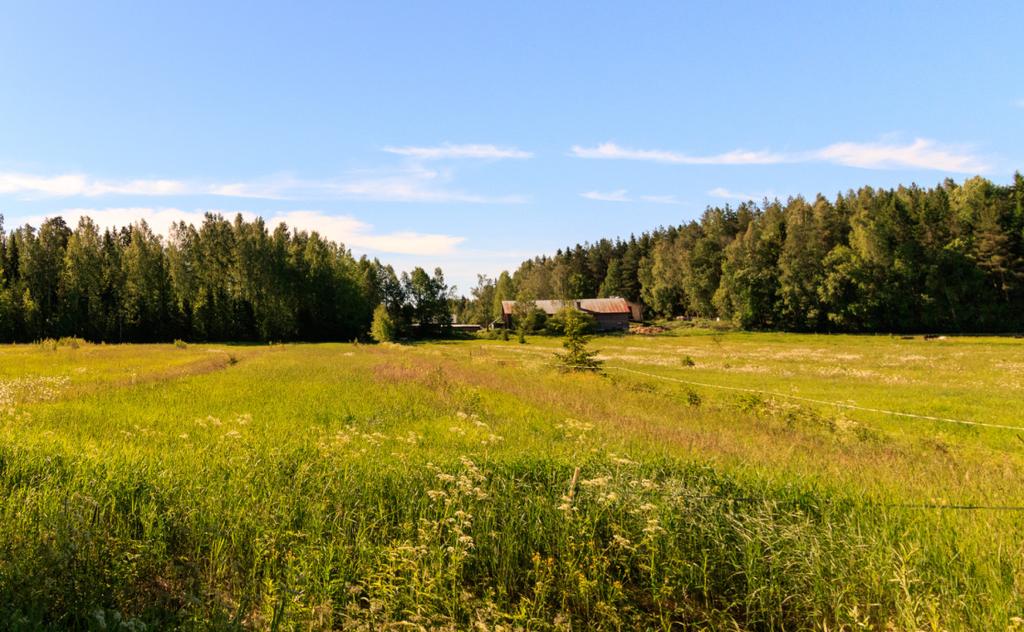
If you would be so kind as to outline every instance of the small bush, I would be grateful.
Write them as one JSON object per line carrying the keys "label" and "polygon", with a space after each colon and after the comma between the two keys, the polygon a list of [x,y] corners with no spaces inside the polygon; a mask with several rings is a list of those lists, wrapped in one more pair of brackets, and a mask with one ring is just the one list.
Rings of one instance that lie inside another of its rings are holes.
{"label": "small bush", "polygon": [[700,395],[695,391],[689,388],[686,393],[686,400],[688,405],[692,407],[699,407],[702,403],[702,399]]}
{"label": "small bush", "polygon": [[371,337],[378,342],[390,342],[394,341],[397,335],[397,330],[394,321],[385,306],[382,304],[376,307],[373,314],[373,320],[371,326]]}
{"label": "small bush", "polygon": [[681,364],[685,367],[692,367],[696,366],[694,359],[689,355],[685,355],[681,360]]}
{"label": "small bush", "polygon": [[58,341],[54,339],[50,338],[46,338],[41,340],[36,343],[42,350],[52,351],[56,351],[58,345]]}
{"label": "small bush", "polygon": [[188,346],[187,343],[180,339],[175,339],[173,342],[174,347],[177,349],[187,349]]}

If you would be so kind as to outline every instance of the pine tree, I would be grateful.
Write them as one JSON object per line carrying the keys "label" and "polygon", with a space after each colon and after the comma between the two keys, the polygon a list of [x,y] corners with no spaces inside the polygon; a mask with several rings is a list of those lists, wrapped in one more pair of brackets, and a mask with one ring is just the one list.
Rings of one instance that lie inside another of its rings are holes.
{"label": "pine tree", "polygon": [[556,357],[566,371],[596,371],[600,370],[601,361],[596,359],[597,351],[587,350],[590,337],[585,334],[586,322],[582,314],[578,309],[565,309],[564,320],[565,337],[563,341],[564,353],[556,353]]}

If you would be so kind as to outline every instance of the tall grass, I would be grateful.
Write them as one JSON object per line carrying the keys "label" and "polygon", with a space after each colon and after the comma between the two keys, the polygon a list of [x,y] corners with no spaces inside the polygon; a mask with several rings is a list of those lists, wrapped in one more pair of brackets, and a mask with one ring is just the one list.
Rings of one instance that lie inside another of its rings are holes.
{"label": "tall grass", "polygon": [[[864,421],[861,434],[823,412],[704,395],[694,404],[687,390],[633,379],[564,375],[542,366],[502,360],[477,343],[412,347],[290,346],[250,350],[228,363],[217,349],[160,347],[58,350],[59,362],[46,366],[23,360],[37,372],[1,380],[58,380],[43,397],[12,390],[10,414],[0,411],[0,626],[10,629],[408,628],[455,629],[1006,629],[1024,606],[1024,533],[1019,516],[1006,512],[969,513],[897,506],[951,495],[950,484],[977,470],[1004,480],[979,481],[975,493],[1006,502],[1019,498],[1019,451],[1009,447],[999,463],[985,449],[967,450],[964,436],[950,441],[944,452]],[[111,379],[126,352],[148,356],[133,382]],[[898,480],[917,470],[930,480]],[[842,462],[844,471],[814,461]],[[164,362],[183,362],[170,374]]]}

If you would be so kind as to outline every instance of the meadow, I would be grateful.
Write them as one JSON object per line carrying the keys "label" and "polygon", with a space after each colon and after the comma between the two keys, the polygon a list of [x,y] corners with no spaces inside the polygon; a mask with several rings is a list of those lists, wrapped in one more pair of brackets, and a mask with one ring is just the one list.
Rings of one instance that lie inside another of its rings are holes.
{"label": "meadow", "polygon": [[785,629],[1006,630],[1024,625],[1024,430],[1024,341],[1012,338],[795,335],[681,329],[654,336],[595,337],[604,374],[563,374],[551,362],[560,340],[529,336],[527,343],[469,340],[411,344],[149,345],[36,344],[0,346],[0,627],[7,629],[505,629],[554,630]]}

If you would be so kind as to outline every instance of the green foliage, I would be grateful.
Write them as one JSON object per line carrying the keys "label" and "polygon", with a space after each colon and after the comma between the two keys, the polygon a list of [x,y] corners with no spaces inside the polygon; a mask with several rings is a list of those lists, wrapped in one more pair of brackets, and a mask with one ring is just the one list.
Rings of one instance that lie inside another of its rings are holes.
{"label": "green foliage", "polygon": [[239,214],[232,222],[218,214],[207,214],[199,227],[177,222],[165,241],[143,222],[122,229],[102,231],[86,216],[72,232],[60,217],[47,220],[37,230],[28,225],[6,234],[0,221],[0,342],[74,336],[93,341],[169,341],[174,339],[259,341],[278,340],[349,340],[367,335],[374,305],[384,304],[401,335],[410,335],[414,321],[425,335],[445,334],[451,322],[450,292],[439,269],[431,276],[419,269],[400,278],[391,267],[363,258],[357,261],[344,246],[325,239],[315,232],[293,231],[283,224],[270,231],[260,218],[246,222]]}
{"label": "green foliage", "polygon": [[598,325],[596,318],[591,314],[577,310],[571,307],[563,307],[554,315],[546,320],[544,327],[544,332],[548,335],[561,336],[566,334],[566,329],[565,325],[567,318],[571,317],[579,320],[582,333],[587,334],[597,333]]}
{"label": "green foliage", "polygon": [[827,199],[819,194],[812,202],[801,197],[706,209],[700,220],[614,241],[606,240],[559,250],[553,257],[539,257],[523,262],[508,281],[521,295],[540,299],[616,295],[644,302],[647,312],[661,317],[720,318],[745,328],[827,332],[946,331],[953,332],[1024,331],[1024,177],[1017,173],[1009,185],[998,185],[978,176],[957,184],[950,180],[928,190],[914,186],[885,190],[866,187]]}
{"label": "green foliage", "polygon": [[420,336],[445,335],[451,330],[452,318],[449,301],[451,294],[440,268],[435,269],[433,276],[428,275],[423,268],[416,267],[411,274],[402,273],[402,283],[407,302],[405,312],[409,321],[418,325],[418,332]]}
{"label": "green foliage", "polygon": [[544,328],[547,321],[547,316],[544,311],[536,307],[533,301],[520,299],[516,301],[511,314],[511,321],[517,332],[521,334],[530,334],[539,332]]}
{"label": "green foliage", "polygon": [[374,310],[370,333],[371,337],[378,342],[389,342],[394,341],[397,337],[397,332],[396,327],[385,305],[382,304],[377,306]]}
{"label": "green foliage", "polygon": [[596,359],[597,352],[588,349],[589,338],[586,334],[587,322],[583,313],[575,309],[567,309],[563,317],[563,326],[565,337],[562,344],[566,352],[555,355],[563,368],[570,371],[598,371],[602,362]]}

